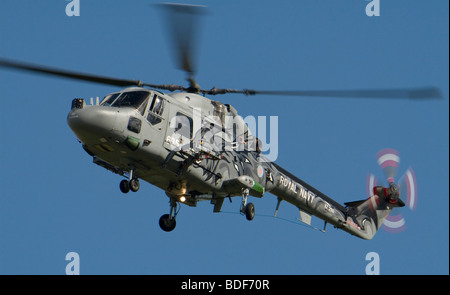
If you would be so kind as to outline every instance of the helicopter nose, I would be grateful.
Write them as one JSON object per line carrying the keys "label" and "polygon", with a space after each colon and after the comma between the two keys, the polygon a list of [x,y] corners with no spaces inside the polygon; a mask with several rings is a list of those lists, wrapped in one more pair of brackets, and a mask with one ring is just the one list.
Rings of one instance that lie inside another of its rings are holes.
{"label": "helicopter nose", "polygon": [[112,131],[117,115],[116,111],[108,107],[96,106],[88,106],[81,108],[73,108],[69,113],[67,120],[68,124],[71,129],[80,140],[85,141],[94,138],[103,137]]}

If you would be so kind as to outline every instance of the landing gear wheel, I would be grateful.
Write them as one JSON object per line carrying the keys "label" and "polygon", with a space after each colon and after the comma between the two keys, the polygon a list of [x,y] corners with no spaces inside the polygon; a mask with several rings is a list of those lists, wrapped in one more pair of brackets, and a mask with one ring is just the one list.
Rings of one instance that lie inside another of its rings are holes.
{"label": "landing gear wheel", "polygon": [[125,180],[122,180],[120,183],[120,188],[121,192],[125,194],[129,192],[130,190],[130,186],[129,181]]}
{"label": "landing gear wheel", "polygon": [[176,226],[176,222],[175,218],[170,218],[170,216],[169,214],[165,214],[163,215],[162,215],[159,221],[159,224],[162,230],[169,232],[173,230]]}
{"label": "landing gear wheel", "polygon": [[133,178],[133,180],[132,178],[130,182],[129,180],[129,187],[131,191],[136,192],[139,190],[140,186],[139,179],[135,178]]}
{"label": "landing gear wheel", "polygon": [[255,207],[253,203],[248,203],[245,208],[245,213],[247,220],[253,220],[255,216]]}

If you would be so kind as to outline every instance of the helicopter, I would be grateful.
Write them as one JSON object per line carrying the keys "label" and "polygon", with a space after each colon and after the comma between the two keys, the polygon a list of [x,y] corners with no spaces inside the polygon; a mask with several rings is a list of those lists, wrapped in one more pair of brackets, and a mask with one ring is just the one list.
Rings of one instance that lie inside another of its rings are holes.
{"label": "helicopter", "polygon": [[[170,16],[179,68],[187,73],[188,87],[171,84],[156,85],[136,80],[121,79],[76,72],[0,58],[0,67],[126,88],[106,95],[101,101],[92,101],[89,105],[84,98],[74,98],[66,121],[86,152],[91,156],[94,163],[124,178],[119,184],[120,192],[126,193],[139,191],[141,179],[163,190],[169,199],[169,212],[160,216],[159,225],[163,231],[169,232],[175,229],[177,215],[181,205],[195,207],[199,201],[209,201],[213,206],[213,212],[219,213],[226,199],[231,201],[233,197],[241,198],[240,213],[250,221],[255,218],[255,206],[248,197],[262,198],[268,193],[277,196],[276,216],[281,202],[285,201],[298,208],[302,222],[311,226],[312,215],[318,217],[328,224],[363,239],[371,240],[393,208],[406,206],[400,198],[399,186],[391,180],[388,187],[378,186],[373,187],[372,195],[367,199],[346,203],[342,205],[262,155],[261,141],[253,134],[235,108],[206,96],[233,94],[256,95],[273,95],[375,98],[382,97],[409,99],[438,98],[441,92],[433,87],[413,89],[307,91],[242,90],[223,88],[202,89],[194,78],[195,69],[192,55],[196,21],[200,15],[205,13],[205,6],[166,3],[161,5]],[[174,21],[186,18],[190,21]]]}

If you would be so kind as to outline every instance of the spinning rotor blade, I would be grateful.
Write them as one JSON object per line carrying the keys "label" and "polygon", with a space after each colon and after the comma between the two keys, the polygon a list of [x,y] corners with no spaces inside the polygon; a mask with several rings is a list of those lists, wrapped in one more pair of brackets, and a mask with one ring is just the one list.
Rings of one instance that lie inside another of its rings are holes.
{"label": "spinning rotor blade", "polygon": [[0,67],[8,68],[13,69],[30,72],[54,76],[90,82],[111,85],[123,87],[136,86],[142,87],[145,86],[157,89],[160,89],[172,91],[178,90],[182,91],[186,89],[181,86],[170,84],[171,85],[165,84],[160,85],[144,83],[139,80],[132,80],[113,78],[109,77],[90,74],[71,71],[48,67],[46,66],[32,64],[9,60],[0,58]]}
{"label": "spinning rotor blade", "polygon": [[369,174],[366,179],[366,189],[367,197],[371,197],[373,194],[373,188],[377,186],[378,181],[374,174]]}
{"label": "spinning rotor blade", "polygon": [[164,9],[170,30],[170,35],[173,36],[173,47],[178,59],[178,67],[182,70],[186,72],[191,76],[196,72],[196,64],[194,58],[194,54],[196,51],[195,44],[196,46],[197,26],[198,16],[206,13],[206,6],[181,4],[165,3],[159,5]]}
{"label": "spinning rotor blade", "polygon": [[14,69],[31,72],[50,75],[91,82],[119,86],[123,87],[136,85],[138,86],[142,86],[143,82],[136,80],[127,80],[108,77],[89,74],[70,71],[53,68],[44,66],[25,63],[3,59],[0,59],[0,67],[2,67]]}
{"label": "spinning rotor blade", "polygon": [[397,174],[398,167],[400,162],[399,152],[393,149],[384,149],[377,153],[376,157],[378,163],[385,173],[389,184],[393,183],[395,178]]}
{"label": "spinning rotor blade", "polygon": [[[401,212],[396,211],[398,208],[394,208],[391,214],[387,216],[383,222],[382,227],[385,231],[392,233],[398,233],[404,231],[406,228],[406,222]],[[380,198],[378,195],[374,195],[373,188],[377,186],[378,181],[374,175],[368,175],[366,184],[367,186],[367,191],[369,198],[369,205],[371,210],[374,211],[379,209],[380,202]],[[393,213],[397,212],[397,214]]]}
{"label": "spinning rotor blade", "polygon": [[406,222],[402,214],[400,213],[396,215],[391,214],[385,219],[382,225],[382,228],[386,231],[392,233],[399,233],[405,230],[406,228]]}
{"label": "spinning rotor blade", "polygon": [[398,183],[399,185],[399,189],[400,193],[402,196],[406,196],[406,205],[412,210],[416,210],[418,198],[418,194],[417,185],[415,174],[412,168],[410,167],[400,179]]}
{"label": "spinning rotor blade", "polygon": [[243,89],[245,90],[227,89],[218,89],[214,88],[210,90],[201,90],[202,93],[212,95],[218,94],[235,93],[249,95],[255,95],[259,94],[268,95],[299,96],[322,97],[333,97],[356,98],[387,98],[412,99],[443,98],[441,91],[437,88],[433,87],[424,87],[422,88],[411,88],[389,89],[382,89],[378,90],[374,89],[350,90],[330,90],[294,91],[266,91]]}
{"label": "spinning rotor blade", "polygon": [[[394,186],[398,189],[399,197],[406,198],[406,204],[410,210],[415,210],[417,206],[417,197],[418,195],[416,178],[413,169],[410,167],[399,180],[397,184],[393,181],[396,176],[400,160],[398,151],[387,148],[389,149],[384,149],[377,153],[376,157],[378,163],[385,173],[389,184]],[[383,229],[391,233],[398,233],[406,229],[406,221],[401,212],[396,214],[391,214],[387,216],[382,225]],[[369,196],[370,202],[369,204],[372,210],[377,210],[379,203],[379,196],[372,194],[372,189],[377,186],[377,178],[371,173],[367,178],[367,191]],[[393,208],[393,213],[397,210],[397,208]]]}

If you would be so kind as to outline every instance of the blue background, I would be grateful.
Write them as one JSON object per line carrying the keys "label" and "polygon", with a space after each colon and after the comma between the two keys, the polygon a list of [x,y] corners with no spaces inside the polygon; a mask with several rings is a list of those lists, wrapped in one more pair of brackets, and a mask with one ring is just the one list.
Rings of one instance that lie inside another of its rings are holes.
{"label": "blue background", "polygon": [[[445,99],[425,101],[381,99],[311,98],[229,95],[214,98],[233,105],[243,116],[278,116],[278,164],[341,203],[366,198],[366,176],[373,172],[380,180],[384,177],[374,155],[383,148],[394,148],[400,152],[399,177],[410,165],[416,173],[419,200],[416,211],[402,210],[408,226],[403,233],[392,234],[382,230],[369,242],[330,227],[323,233],[295,223],[299,212],[287,203],[280,204],[279,219],[272,219],[277,199],[268,193],[261,199],[253,199],[257,215],[251,223],[238,214],[240,199],[224,203],[222,214],[213,214],[209,202],[199,203],[197,209],[183,206],[177,219],[177,228],[171,233],[163,232],[158,225],[158,218],[169,211],[168,199],[162,191],[143,181],[139,193],[123,195],[118,188],[120,177],[92,163],[67,125],[66,119],[73,97],[101,97],[120,88],[0,70],[0,274],[65,274],[66,254],[73,251],[80,255],[80,274],[365,274],[366,254],[374,251],[380,255],[380,274],[449,274],[449,83],[449,2],[445,0],[381,0],[381,17],[369,17],[365,14],[366,0],[313,0],[287,1],[195,1],[209,6],[210,13],[203,19],[198,41],[198,82],[204,88],[252,88],[265,90],[390,88],[401,87],[437,86],[442,90]],[[74,70],[153,83],[184,83],[185,74],[176,69],[162,13],[148,0],[124,1],[81,1],[80,17],[69,17],[64,13],[68,1],[2,0],[0,6],[0,56]],[[315,218],[312,225],[321,228],[323,223]]]}

